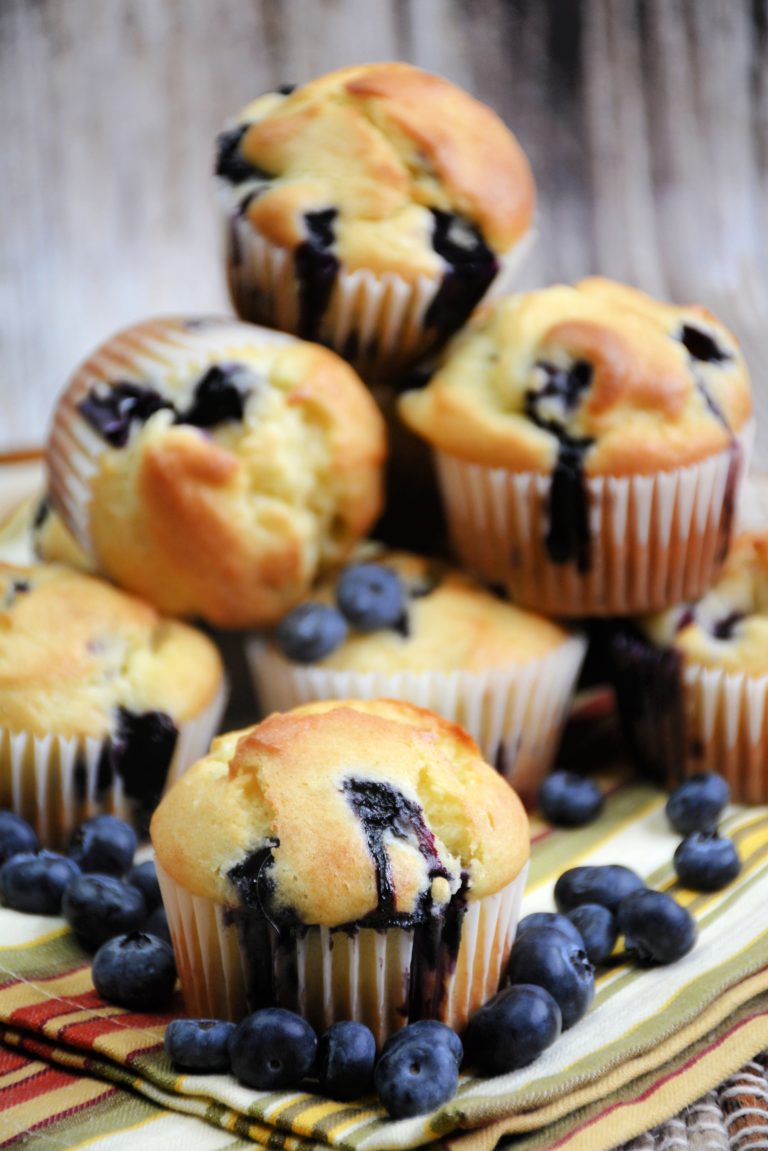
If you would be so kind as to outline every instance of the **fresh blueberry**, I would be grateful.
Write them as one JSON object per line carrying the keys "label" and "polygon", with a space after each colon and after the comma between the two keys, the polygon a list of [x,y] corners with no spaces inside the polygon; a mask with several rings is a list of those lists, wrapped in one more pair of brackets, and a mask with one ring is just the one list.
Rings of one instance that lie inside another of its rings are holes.
{"label": "fresh blueberry", "polygon": [[576,945],[557,929],[546,927],[530,928],[515,942],[510,955],[507,976],[509,984],[531,984],[545,988],[556,1001],[561,1010],[563,1030],[570,1028],[585,1014],[594,996],[594,970],[582,945]]}
{"label": "fresh blueberry", "polygon": [[697,831],[707,831],[717,826],[721,813],[729,801],[730,793],[728,784],[723,777],[713,772],[703,772],[689,777],[669,796],[665,808],[668,819],[675,831],[684,836]]}
{"label": "fresh blueberry", "polygon": [[598,817],[603,807],[603,795],[593,780],[568,771],[556,771],[545,779],[538,791],[538,804],[545,817],[555,825],[572,828],[586,825]]}
{"label": "fresh blueberry", "polygon": [[16,814],[3,809],[0,813],[0,865],[13,856],[22,853],[35,853],[39,847],[38,838],[34,830],[28,822]]}
{"label": "fresh blueberry", "polygon": [[164,1038],[164,1049],[175,1066],[184,1070],[207,1072],[227,1072],[230,1068],[228,1045],[235,1028],[234,1023],[210,1019],[177,1019],[171,1021],[167,1026]]}
{"label": "fresh blueberry", "polygon": [[229,1051],[232,1073],[245,1085],[261,1090],[280,1090],[297,1085],[312,1068],[317,1050],[317,1038],[311,1026],[297,1014],[282,1008],[266,1008],[249,1015],[238,1024],[229,1041]]}
{"label": "fresh blueberry", "polygon": [[469,1062],[484,1075],[494,1076],[507,1073],[528,1065],[559,1037],[562,1029],[562,1016],[560,1008],[548,991],[540,986],[520,984],[504,989],[475,1013],[470,1020],[464,1038]]}
{"label": "fresh blueberry", "polygon": [[350,1101],[370,1093],[373,1088],[373,1074],[376,1057],[376,1044],[372,1032],[363,1024],[352,1021],[340,1021],[333,1024],[318,1040],[316,1067],[321,1093],[339,1101]]}
{"label": "fresh blueberry", "polygon": [[406,1118],[430,1112],[450,1100],[455,1094],[458,1084],[458,1066],[448,1043],[433,1043],[426,1037],[407,1038],[380,1058],[375,1068],[374,1081],[381,1103],[393,1118]]}
{"label": "fresh blueberry", "polygon": [[154,935],[165,941],[170,945],[172,941],[167,916],[164,907],[161,906],[154,909],[147,918],[143,926],[143,930],[148,934]]}
{"label": "fresh blueberry", "polygon": [[555,912],[539,912],[529,914],[521,919],[518,925],[516,938],[518,939],[528,930],[535,927],[550,927],[559,930],[576,945],[580,947],[584,947],[584,942],[577,928],[570,918],[565,915]]}
{"label": "fresh blueberry", "polygon": [[693,948],[697,935],[696,923],[688,911],[677,903],[669,894],[646,889],[634,892],[621,902],[618,911],[618,929],[624,936],[627,950],[635,954],[640,962],[650,964],[668,964],[686,955]]}
{"label": "fresh blueberry", "polygon": [[459,1036],[452,1028],[437,1020],[419,1020],[399,1030],[389,1037],[382,1048],[381,1057],[398,1048],[402,1043],[417,1039],[426,1041],[430,1044],[443,1043],[447,1045],[459,1067],[462,1062],[464,1052],[462,1042]]}
{"label": "fresh blueberry", "polygon": [[606,963],[613,952],[618,936],[618,931],[615,914],[603,905],[586,903],[578,906],[568,913],[568,918],[582,936],[584,948],[591,963],[596,965]]}
{"label": "fresh blueberry", "polygon": [[75,830],[69,844],[68,855],[76,861],[82,871],[121,876],[130,869],[137,844],[137,836],[132,827],[122,820],[109,814],[101,814],[87,820]]}
{"label": "fresh blueberry", "polygon": [[311,663],[321,660],[342,645],[347,635],[347,625],[341,613],[333,606],[309,601],[296,607],[281,620],[275,631],[275,642],[285,658],[300,663]]}
{"label": "fresh blueberry", "polygon": [[116,937],[103,944],[95,954],[92,966],[92,977],[95,989],[101,997],[120,1006],[139,1011],[153,1011],[168,1005],[175,985],[176,971],[172,949],[164,940],[142,932],[134,931],[128,934]]}
{"label": "fresh blueberry", "polygon": [[138,929],[144,921],[147,913],[145,899],[140,890],[124,883],[114,876],[89,873],[76,876],[67,886],[62,902],[62,914],[73,929],[81,943],[88,948],[98,948],[110,938]]}
{"label": "fresh blueberry", "polygon": [[582,903],[597,903],[615,911],[621,901],[633,892],[644,889],[645,885],[639,876],[632,870],[622,865],[608,865],[592,866],[586,865],[573,868],[562,873],[555,884],[554,895],[556,905],[561,912],[566,913]]}
{"label": "fresh blueberry", "polygon": [[406,606],[406,588],[398,573],[382,565],[370,563],[349,565],[342,573],[336,585],[336,599],[339,608],[349,623],[361,631],[368,632],[395,627],[402,621]]}
{"label": "fresh blueberry", "polygon": [[151,859],[130,868],[126,878],[126,883],[140,890],[144,897],[148,912],[151,912],[162,904],[162,900],[155,864]]}
{"label": "fresh blueberry", "polygon": [[715,830],[691,833],[679,845],[674,856],[674,866],[680,882],[685,886],[697,891],[717,891],[729,884],[741,871],[741,863],[735,844],[730,838],[719,835]]}
{"label": "fresh blueberry", "polygon": [[62,898],[68,885],[80,872],[78,865],[72,860],[59,854],[43,850],[37,853],[22,853],[12,856],[0,869],[0,893],[6,906],[15,910],[42,915],[58,915],[61,909]]}

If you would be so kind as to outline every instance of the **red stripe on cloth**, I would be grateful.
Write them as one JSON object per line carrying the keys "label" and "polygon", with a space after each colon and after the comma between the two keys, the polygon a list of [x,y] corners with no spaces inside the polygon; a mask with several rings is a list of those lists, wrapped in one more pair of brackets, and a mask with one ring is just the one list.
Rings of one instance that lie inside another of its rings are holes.
{"label": "red stripe on cloth", "polygon": [[630,1099],[618,1101],[598,1114],[593,1116],[581,1125],[573,1128],[559,1140],[551,1144],[549,1151],[553,1151],[567,1143],[577,1134],[604,1120],[608,1116],[628,1106],[634,1106],[647,1100],[666,1084],[678,1078],[694,1066],[702,1059],[721,1046],[746,1025],[762,1017],[768,1018],[768,1011],[758,1011],[747,1016],[713,1042],[672,1071],[658,1079],[639,1095]]}
{"label": "red stripe on cloth", "polygon": [[30,1126],[22,1133],[14,1133],[9,1139],[0,1141],[0,1148],[9,1146],[17,1142],[19,1134],[28,1136],[52,1126],[61,1120],[73,1117],[96,1105],[101,1104],[104,1100],[114,1096],[121,1090],[117,1087],[111,1085],[98,1095],[84,1102],[47,1116],[39,1122]]}
{"label": "red stripe on cloth", "polygon": [[31,1075],[27,1078],[0,1088],[0,1111],[31,1100],[39,1096],[68,1085],[77,1080],[75,1075],[49,1066]]}
{"label": "red stripe on cloth", "polygon": [[0,992],[25,982],[33,986],[40,986],[75,974],[79,971],[89,969],[90,964],[82,961],[70,967],[56,967],[52,974],[45,976],[41,974],[36,974],[33,979],[22,979],[17,975],[13,975],[7,980],[0,983]]}
{"label": "red stripe on cloth", "polygon": [[164,1025],[175,1016],[167,1014],[149,1013],[142,1014],[125,1012],[118,1015],[107,1017],[98,1016],[80,1021],[73,1021],[60,1029],[59,1038],[74,1046],[91,1048],[96,1040],[102,1037],[132,1029],[149,1029]]}
{"label": "red stripe on cloth", "polygon": [[76,1010],[88,1011],[103,1005],[103,1000],[100,999],[95,991],[91,989],[78,995],[73,995],[65,999],[51,998],[44,1001],[23,1006],[16,1009],[8,1016],[8,1021],[14,1026],[19,1025],[28,1029],[39,1029],[58,1016],[71,1014]]}
{"label": "red stripe on cloth", "polygon": [[0,1045],[0,1075],[4,1076],[17,1070],[28,1062],[27,1058]]}

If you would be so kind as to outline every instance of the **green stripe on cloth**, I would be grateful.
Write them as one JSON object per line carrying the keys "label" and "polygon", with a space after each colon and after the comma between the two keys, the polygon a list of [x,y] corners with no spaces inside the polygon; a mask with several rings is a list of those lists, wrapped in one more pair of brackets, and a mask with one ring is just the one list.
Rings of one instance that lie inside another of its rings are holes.
{"label": "green stripe on cloth", "polygon": [[[456,1098],[434,1115],[394,1123],[377,1107],[336,1103],[302,1092],[274,1094],[249,1091],[227,1076],[178,1075],[161,1050],[162,1020],[111,1010],[94,997],[83,963],[86,957],[70,935],[51,935],[52,921],[42,921],[46,934],[37,948],[32,939],[0,951],[0,1040],[59,1066],[84,1069],[87,1075],[113,1083],[119,1095],[144,1096],[143,1106],[193,1116],[232,1136],[236,1148],[245,1139],[287,1151],[311,1151],[331,1145],[351,1151],[395,1151],[434,1142],[466,1151],[480,1151],[505,1134],[547,1126],[535,1146],[550,1146],[553,1139],[580,1138],[577,1125],[589,1117],[589,1134],[609,1141],[589,1146],[593,1151],[625,1140],[626,1117],[634,1114],[635,1082],[659,1086],[656,1098],[670,1099],[683,1083],[696,1097],[734,1068],[725,1065],[747,1036],[755,1036],[754,1054],[765,1043],[758,1006],[768,995],[768,916],[764,913],[768,873],[768,810],[731,809],[725,821],[744,853],[744,871],[726,891],[701,896],[678,888],[670,860],[679,839],[666,824],[663,795],[646,785],[625,784],[610,794],[602,819],[575,832],[552,831],[533,821],[534,845],[524,912],[552,907],[552,887],[560,871],[577,863],[621,862],[635,867],[648,882],[673,891],[697,918],[701,938],[691,954],[669,968],[642,970],[619,960],[600,976],[595,1002],[588,1015],[527,1069],[492,1080],[464,1077]],[[690,1072],[683,1066],[691,1050],[698,1050],[713,1031],[723,1035],[714,1055],[705,1053]],[[34,929],[15,918],[15,938]],[[728,1024],[743,1018],[743,1028],[730,1034]],[[702,1069],[711,1067],[714,1079],[702,1082]],[[0,932],[4,918],[15,914],[0,910]]]}

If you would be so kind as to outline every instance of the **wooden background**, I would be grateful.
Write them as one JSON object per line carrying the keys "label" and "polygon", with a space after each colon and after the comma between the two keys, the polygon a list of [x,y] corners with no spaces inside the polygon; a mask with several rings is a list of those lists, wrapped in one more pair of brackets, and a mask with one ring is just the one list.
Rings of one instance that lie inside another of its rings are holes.
{"label": "wooden background", "polygon": [[210,177],[213,138],[225,119],[260,91],[356,61],[398,57],[444,74],[494,106],[519,137],[531,160],[540,192],[540,237],[522,277],[527,287],[600,270],[675,300],[705,302],[731,324],[745,342],[764,419],[757,462],[768,465],[768,385],[762,368],[768,352],[768,0],[0,0],[0,450],[41,443],[51,403],[77,360],[120,326],[155,312],[220,310],[227,307],[219,258],[217,220]]}

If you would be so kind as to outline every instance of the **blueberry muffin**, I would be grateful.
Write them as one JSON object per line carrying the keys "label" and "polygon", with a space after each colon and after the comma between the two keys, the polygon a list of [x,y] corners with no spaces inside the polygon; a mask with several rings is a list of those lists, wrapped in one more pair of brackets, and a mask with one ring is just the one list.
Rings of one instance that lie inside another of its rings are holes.
{"label": "blueberry muffin", "polygon": [[357,1019],[370,1026],[379,1040],[416,1018],[440,1018],[456,1028],[496,990],[515,932],[529,852],[528,822],[516,794],[483,759],[467,733],[431,713],[400,701],[325,701],[271,716],[256,727],[218,737],[208,756],[193,766],[165,796],[152,819],[151,835],[186,1006],[190,1014],[236,1019],[253,1009],[275,1003],[299,1012],[321,1031],[336,1019]]}
{"label": "blueberry muffin", "polygon": [[52,504],[99,570],[128,590],[141,595],[165,613],[196,616],[223,628],[268,625],[302,597],[320,570],[342,560],[380,512],[385,437],[382,419],[361,381],[342,360],[324,348],[234,320],[174,318],[142,322],[107,341],[78,368],[56,406],[47,452]]}
{"label": "blueberry muffin", "polygon": [[704,771],[718,771],[728,780],[734,800],[750,803],[768,803],[768,532],[738,535],[715,584],[697,603],[686,603],[660,613],[641,617],[616,629],[611,639],[617,700],[623,729],[639,766],[674,788],[685,776]]}
{"label": "blueberry muffin", "polygon": [[505,583],[514,599],[536,609],[565,616],[614,615],[656,610],[704,593],[726,555],[752,409],[749,376],[734,336],[705,309],[662,304],[634,289],[596,278],[503,299],[482,309],[451,345],[426,388],[403,395],[399,408],[406,423],[434,447],[454,544],[465,563],[489,580]]}
{"label": "blueberry muffin", "polygon": [[316,699],[396,697],[433,710],[465,728],[478,743],[486,759],[506,777],[526,803],[531,802],[555,755],[586,645],[584,639],[535,614],[508,604],[459,571],[411,554],[379,551],[346,566],[312,592],[312,598],[288,614],[269,637],[253,637],[246,646],[258,697],[266,711],[286,709]]}
{"label": "blueberry muffin", "polygon": [[225,689],[220,658],[214,645],[201,633],[183,624],[160,617],[153,608],[99,580],[61,566],[0,564],[0,808],[10,808],[34,824],[45,846],[58,846],[81,821],[100,811],[112,812],[142,827],[167,783],[207,750],[223,709]]}
{"label": "blueberry muffin", "polygon": [[239,316],[327,343],[355,363],[364,376],[387,376],[426,355],[459,328],[491,285],[507,280],[531,231],[534,211],[534,186],[528,163],[513,135],[490,109],[447,81],[403,63],[377,63],[338,70],[301,86],[269,92],[249,104],[218,140],[216,174],[227,227],[227,266],[232,297]]}

